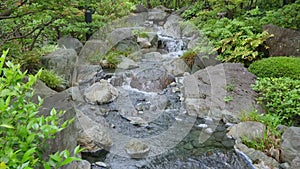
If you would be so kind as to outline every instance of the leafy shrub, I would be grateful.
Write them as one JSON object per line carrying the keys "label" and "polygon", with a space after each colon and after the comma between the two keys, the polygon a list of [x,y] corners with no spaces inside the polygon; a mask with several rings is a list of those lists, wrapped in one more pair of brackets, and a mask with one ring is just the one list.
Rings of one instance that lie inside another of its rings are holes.
{"label": "leafy shrub", "polygon": [[284,120],[285,124],[291,125],[300,125],[300,118],[299,120],[300,114],[300,80],[293,80],[289,78],[259,78],[253,88],[255,91],[259,92],[259,96],[257,100],[260,103],[265,106],[268,113],[280,116]]}
{"label": "leafy shrub", "polygon": [[[60,121],[60,117],[63,113],[62,111],[57,112],[53,109],[50,113],[50,115],[46,117],[38,115],[38,110],[42,103],[42,99],[39,98],[39,104],[32,103],[31,99],[34,93],[32,86],[35,83],[38,76],[41,72],[36,75],[28,75],[27,82],[25,82],[26,72],[24,73],[20,71],[20,65],[15,65],[8,61],[9,62],[4,63],[7,52],[6,50],[0,58],[0,128],[0,164],[1,168],[13,168],[11,169],[20,168],[29,169],[41,167],[47,169],[54,168],[56,169],[75,160],[81,160],[78,158],[71,156],[68,150],[66,150],[50,155],[48,162],[43,158],[43,154],[47,139],[54,138],[56,133],[66,128],[73,120],[68,120],[64,122]],[[74,151],[74,155],[81,151],[78,146]]]}
{"label": "leafy shrub", "polygon": [[266,58],[255,62],[250,65],[249,67],[249,71],[259,77],[277,77],[275,78],[284,77],[289,77],[293,79],[300,79],[300,58],[286,57],[269,57],[271,58]]}
{"label": "leafy shrub", "polygon": [[298,30],[300,29],[300,12],[299,14],[300,8],[300,1],[298,0],[297,2],[283,6],[282,8],[268,11],[266,12],[266,16],[262,18],[261,23],[265,24],[272,23],[281,27],[288,28],[290,28]]}
{"label": "leafy shrub", "polygon": [[231,20],[227,18],[222,18],[204,26],[202,30],[204,33],[211,41],[214,45],[219,54],[218,59],[224,62],[239,62],[244,64],[247,66],[252,62],[264,56],[264,52],[263,52],[266,47],[264,44],[265,41],[272,36],[266,32],[257,33],[255,27],[251,26],[245,21],[240,20],[236,19]]}
{"label": "leafy shrub", "polygon": [[54,71],[43,69],[40,74],[39,79],[44,82],[47,86],[53,89],[54,89],[59,86],[62,85],[64,81],[62,77],[58,76]]}

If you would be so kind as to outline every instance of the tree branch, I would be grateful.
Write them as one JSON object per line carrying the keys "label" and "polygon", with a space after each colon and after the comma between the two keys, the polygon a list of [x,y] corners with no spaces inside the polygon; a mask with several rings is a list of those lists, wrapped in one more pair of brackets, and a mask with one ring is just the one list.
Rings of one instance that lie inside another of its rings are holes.
{"label": "tree branch", "polygon": [[24,38],[34,33],[36,30],[41,29],[42,29],[46,26],[50,25],[53,21],[53,20],[50,21],[44,24],[40,25],[37,27],[33,29],[31,29],[33,30],[23,35],[14,37],[4,40],[4,43],[11,40],[17,39]]}

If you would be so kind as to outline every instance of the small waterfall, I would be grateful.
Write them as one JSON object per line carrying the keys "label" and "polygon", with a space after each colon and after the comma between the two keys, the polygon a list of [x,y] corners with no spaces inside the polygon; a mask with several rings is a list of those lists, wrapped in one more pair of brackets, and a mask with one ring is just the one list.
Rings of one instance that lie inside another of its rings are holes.
{"label": "small waterfall", "polygon": [[168,53],[172,53],[174,55],[181,56],[183,52],[181,51],[186,50],[187,46],[182,39],[177,39],[166,35],[160,34],[158,34],[158,47],[159,49],[163,49],[167,51]]}

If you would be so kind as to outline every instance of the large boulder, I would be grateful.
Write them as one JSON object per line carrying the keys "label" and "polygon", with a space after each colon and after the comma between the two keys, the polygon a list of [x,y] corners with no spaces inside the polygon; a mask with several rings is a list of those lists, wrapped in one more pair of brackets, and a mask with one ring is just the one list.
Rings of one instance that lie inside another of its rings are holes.
{"label": "large boulder", "polygon": [[225,117],[232,122],[237,122],[240,116],[240,113],[247,113],[256,109],[262,111],[262,108],[256,103],[256,99],[257,93],[251,89],[251,85],[255,84],[256,76],[248,72],[246,68],[243,67],[243,65],[235,63],[227,63],[214,66],[210,66],[202,70],[200,70],[191,75],[185,76],[183,82],[183,89],[184,103],[186,107],[188,115],[194,115],[200,117],[204,117],[209,116],[213,118],[221,118]]}
{"label": "large boulder", "polygon": [[[71,91],[67,90],[64,91],[59,93],[55,94],[44,98],[44,100],[43,104],[39,110],[39,114],[41,115],[48,116],[53,108],[55,108],[57,112],[60,111],[64,111],[64,113],[61,118],[62,121],[68,120],[73,118],[76,117],[76,113],[71,100],[70,99],[71,95]],[[62,151],[66,149],[70,152],[73,152],[74,149],[77,145],[78,131],[76,118],[75,121],[68,126],[68,127],[56,134],[55,138],[47,141],[48,146],[44,153],[43,152],[43,156],[46,160],[48,158],[51,153],[58,151]],[[64,168],[68,166],[63,167]]]}
{"label": "large boulder", "polygon": [[106,43],[101,40],[90,40],[85,43],[85,44],[79,55],[79,61],[81,62],[85,62],[89,63],[91,59],[92,60],[95,59],[104,55],[108,52],[109,48],[108,48]]}
{"label": "large boulder", "polygon": [[152,65],[154,66],[142,68],[134,74],[130,83],[131,87],[144,91],[151,92],[159,92],[166,88],[169,84],[175,81],[174,77],[170,74],[163,68],[157,65]]}
{"label": "large boulder", "polygon": [[253,163],[255,162],[256,163],[255,166],[257,169],[270,169],[270,168],[274,169],[278,169],[279,167],[279,163],[273,158],[268,156],[263,152],[256,150],[252,148],[248,148],[246,145],[239,143],[235,145],[235,149],[242,152],[250,158]]}
{"label": "large boulder", "polygon": [[269,32],[269,33],[274,35],[274,37],[270,38],[267,40],[267,44],[269,47],[268,51],[269,51],[270,56],[300,56],[300,32],[295,30],[284,28],[279,27],[275,25],[269,24],[264,26],[263,25],[263,30]]}
{"label": "large boulder", "polygon": [[291,164],[296,157],[300,158],[300,141],[299,143],[300,137],[300,127],[291,127],[287,129],[286,129],[282,136],[282,139],[283,141],[280,147],[282,151],[281,158],[283,162],[287,162]]}
{"label": "large boulder", "polygon": [[118,95],[118,90],[111,85],[108,81],[104,80],[100,80],[100,82],[97,82],[95,83],[91,86],[84,90],[84,96],[89,103],[96,104],[103,104],[108,103],[114,100]]}
{"label": "large boulder", "polygon": [[58,42],[58,47],[66,49],[74,49],[77,53],[78,54],[79,54],[83,46],[83,45],[78,39],[71,37],[63,37],[59,39]]}
{"label": "large boulder", "polygon": [[186,72],[190,72],[190,68],[189,67],[183,60],[179,58],[175,58],[175,59],[170,60],[166,62],[164,62],[164,67],[168,72],[176,77],[177,76],[181,76]]}
{"label": "large boulder", "polygon": [[266,128],[264,124],[258,122],[250,121],[246,121],[248,122],[243,122],[236,124],[232,126],[231,127],[228,133],[231,136],[235,139],[240,141],[245,137],[249,139],[255,141],[253,140],[261,139],[265,136],[264,135]]}
{"label": "large boulder", "polygon": [[113,143],[110,135],[106,127],[102,124],[106,123],[102,120],[101,124],[94,121],[94,119],[91,119],[80,110],[79,109],[75,109],[77,116],[78,121],[77,125],[78,129],[78,135],[77,139],[78,143],[79,144],[88,151],[92,151],[97,150],[104,148],[109,149]]}
{"label": "large boulder", "polygon": [[41,61],[45,68],[52,70],[65,79],[68,83],[68,85],[71,81],[72,76],[71,76],[74,69],[76,65],[77,58],[77,54],[75,50],[73,49],[60,49],[53,52],[48,55],[42,57],[41,60]]}

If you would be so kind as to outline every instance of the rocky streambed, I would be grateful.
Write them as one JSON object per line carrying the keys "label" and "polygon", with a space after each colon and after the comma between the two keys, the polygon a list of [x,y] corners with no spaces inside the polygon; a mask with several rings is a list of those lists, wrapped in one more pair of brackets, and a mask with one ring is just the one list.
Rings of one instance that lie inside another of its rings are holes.
{"label": "rocky streambed", "polygon": [[[258,137],[263,133],[264,128],[257,124],[247,123],[242,125],[248,131],[240,133],[240,128],[232,127],[240,122],[239,118],[242,112],[246,113],[254,109],[263,110],[255,101],[256,93],[250,88],[255,81],[256,77],[247,71],[242,65],[229,63],[222,64],[217,61],[209,42],[192,24],[186,23],[177,15],[162,7],[158,7],[150,10],[142,9],[140,13],[136,13],[114,22],[95,33],[83,47],[76,40],[69,38],[60,41],[60,45],[72,49],[61,49],[44,58],[45,66],[61,74],[72,85],[66,90],[57,94],[39,83],[36,87],[36,94],[46,98],[42,111],[46,113],[51,107],[66,110],[65,118],[76,117],[75,123],[68,129],[60,133],[53,145],[53,150],[66,148],[71,149],[79,144],[86,149],[81,155],[86,161],[72,164],[65,168],[73,168],[150,169],[159,169],[172,168],[176,169],[211,168],[226,168],[230,169],[245,168],[256,168],[252,162],[258,157],[264,163],[260,166],[269,166],[278,167],[279,163],[264,155],[252,156],[247,149],[240,151],[243,144],[239,145],[237,141],[245,133]],[[126,57],[122,54],[117,56],[120,62],[115,69],[108,70],[103,67],[109,60],[103,56],[114,50],[126,53]],[[180,57],[185,51],[194,49],[200,46],[204,47],[208,53],[197,49],[198,54],[193,65],[189,67]]]}

